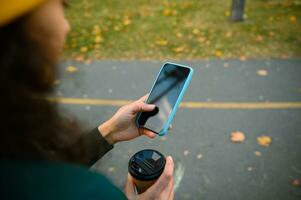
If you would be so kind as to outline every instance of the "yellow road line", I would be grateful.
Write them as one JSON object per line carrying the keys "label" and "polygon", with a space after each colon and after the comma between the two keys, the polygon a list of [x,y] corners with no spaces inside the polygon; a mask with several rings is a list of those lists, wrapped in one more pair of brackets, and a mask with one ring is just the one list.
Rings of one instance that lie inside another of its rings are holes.
{"label": "yellow road line", "polygon": [[[182,102],[179,106],[183,108],[206,109],[301,109],[301,102],[243,102],[189,102]],[[109,106],[121,106],[132,102],[133,101],[125,100],[103,99],[93,99],[73,98],[51,97],[47,99],[52,102],[55,102],[63,104],[82,105],[86,105]]]}

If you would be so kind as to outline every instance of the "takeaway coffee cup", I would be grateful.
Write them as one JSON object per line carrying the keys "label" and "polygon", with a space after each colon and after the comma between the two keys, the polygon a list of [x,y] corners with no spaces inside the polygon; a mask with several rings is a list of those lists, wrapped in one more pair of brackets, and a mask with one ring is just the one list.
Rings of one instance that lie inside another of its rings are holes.
{"label": "takeaway coffee cup", "polygon": [[128,168],[129,172],[133,178],[133,181],[136,187],[138,194],[142,193],[147,190],[150,186],[154,184],[157,179],[159,178],[162,173],[164,169],[165,163],[166,161],[164,155],[159,152],[155,150],[150,149],[146,149],[138,152],[134,154],[131,158],[129,162]]}

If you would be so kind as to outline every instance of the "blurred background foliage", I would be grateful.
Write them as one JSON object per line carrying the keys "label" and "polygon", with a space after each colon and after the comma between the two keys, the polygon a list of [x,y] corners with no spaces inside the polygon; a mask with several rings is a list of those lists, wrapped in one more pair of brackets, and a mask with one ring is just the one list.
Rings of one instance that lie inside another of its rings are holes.
{"label": "blurred background foliage", "polygon": [[231,12],[231,0],[175,0],[171,1],[161,0],[71,0],[70,7],[66,11],[66,15],[72,27],[64,49],[64,58],[80,61],[92,59],[110,60],[108,59],[129,60],[137,59],[142,60],[179,59],[192,60],[212,58],[238,58],[242,60],[250,58],[283,58],[300,57],[301,53],[301,0],[246,0],[244,21],[239,23],[232,23],[229,19]]}

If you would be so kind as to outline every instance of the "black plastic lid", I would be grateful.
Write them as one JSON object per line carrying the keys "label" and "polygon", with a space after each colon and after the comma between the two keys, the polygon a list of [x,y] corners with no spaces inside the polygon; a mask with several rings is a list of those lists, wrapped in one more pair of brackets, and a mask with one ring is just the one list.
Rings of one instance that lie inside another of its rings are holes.
{"label": "black plastic lid", "polygon": [[150,149],[146,149],[138,152],[131,157],[128,168],[131,175],[135,178],[139,180],[152,180],[158,178],[162,173],[164,169],[165,163],[165,159],[164,155],[159,152],[155,150]]}

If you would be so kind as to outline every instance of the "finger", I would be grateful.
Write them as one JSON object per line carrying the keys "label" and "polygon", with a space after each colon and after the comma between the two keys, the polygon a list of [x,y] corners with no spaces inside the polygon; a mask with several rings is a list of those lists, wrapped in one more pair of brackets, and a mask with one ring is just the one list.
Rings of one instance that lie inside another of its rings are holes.
{"label": "finger", "polygon": [[131,105],[133,106],[132,108],[132,112],[135,114],[139,112],[145,111],[147,112],[151,111],[155,109],[155,105],[151,104],[147,104],[143,102],[135,102]]}
{"label": "finger", "polygon": [[125,189],[125,193],[128,199],[135,199],[137,195],[135,192],[134,186],[131,175],[128,172],[127,182],[126,180]]}
{"label": "finger", "polygon": [[143,130],[142,134],[152,139],[156,137],[156,134],[154,132],[144,129]]}
{"label": "finger", "polygon": [[172,130],[173,126],[172,128],[172,124],[171,126],[170,124],[168,129],[169,131]]}
{"label": "finger", "polygon": [[169,198],[173,190],[173,183],[174,185],[173,178],[169,183],[167,187],[162,191],[160,195],[161,199],[171,199]]}
{"label": "finger", "polygon": [[140,101],[145,102],[147,99],[149,95],[149,93],[147,93],[147,94],[137,100]]}
{"label": "finger", "polygon": [[164,170],[162,174],[152,187],[151,187],[154,192],[157,191],[163,191],[169,185],[173,178],[173,174],[174,164],[171,156],[167,156],[166,158],[166,162]]}
{"label": "finger", "polygon": [[174,188],[172,188],[171,193],[169,195],[168,200],[173,200],[174,198]]}

